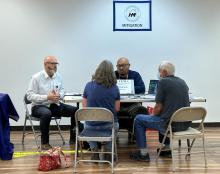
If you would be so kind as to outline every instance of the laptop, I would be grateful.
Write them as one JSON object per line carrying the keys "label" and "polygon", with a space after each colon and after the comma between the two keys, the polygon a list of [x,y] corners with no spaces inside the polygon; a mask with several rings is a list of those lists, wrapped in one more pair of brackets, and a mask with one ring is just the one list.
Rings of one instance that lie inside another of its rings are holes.
{"label": "laptop", "polygon": [[155,95],[157,91],[157,88],[159,80],[150,80],[148,91],[148,95],[149,94]]}
{"label": "laptop", "polygon": [[132,79],[118,79],[117,81],[117,85],[119,89],[120,93],[120,95],[133,95],[135,94],[134,85],[134,80]]}

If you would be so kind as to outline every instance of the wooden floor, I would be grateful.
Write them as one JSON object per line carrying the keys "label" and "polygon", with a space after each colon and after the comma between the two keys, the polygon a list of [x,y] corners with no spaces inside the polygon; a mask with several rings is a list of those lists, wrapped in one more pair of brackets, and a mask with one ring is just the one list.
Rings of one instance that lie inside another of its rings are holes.
{"label": "wooden floor", "polygon": [[[157,132],[153,131],[148,131],[147,134],[149,140],[148,144],[151,161],[149,162],[139,162],[133,161],[129,159],[129,152],[136,150],[135,144],[128,143],[127,136],[127,132],[119,132],[118,148],[118,152],[119,160],[115,168],[115,174],[140,174],[149,173],[153,174],[157,173],[162,174],[167,174],[172,173],[172,160],[168,158],[161,157],[158,161],[158,163],[155,162],[156,153],[156,149],[158,145],[158,141]],[[36,153],[36,148],[32,134],[26,137],[24,147],[21,143],[22,132],[11,132],[11,142],[14,143],[15,151],[13,159],[8,161],[0,161],[0,173],[9,174],[24,174],[47,173],[62,173],[68,174],[73,173],[73,167],[57,169],[49,172],[40,172],[37,170],[38,166],[38,162],[39,154]],[[204,174],[208,173],[213,174],[220,174],[220,128],[206,128],[206,144],[208,168],[204,168],[204,161],[203,154],[196,154],[191,156],[190,160],[186,161],[183,155],[178,157],[177,156],[176,165],[177,168],[175,174],[189,174],[191,173],[196,174]],[[104,165],[86,163],[78,165],[77,169],[78,173],[91,173],[95,174],[98,173],[110,173],[110,168],[108,164],[102,164]],[[68,139],[69,137],[68,132],[64,132],[66,144],[63,148],[66,152],[66,153],[71,155],[71,161],[73,161],[73,146],[68,146]],[[57,135],[51,135],[51,145],[56,146],[62,145],[60,139]],[[195,148],[192,150],[198,150],[198,149],[202,142],[199,139],[195,144]],[[185,146],[186,142],[182,142],[182,146]]]}

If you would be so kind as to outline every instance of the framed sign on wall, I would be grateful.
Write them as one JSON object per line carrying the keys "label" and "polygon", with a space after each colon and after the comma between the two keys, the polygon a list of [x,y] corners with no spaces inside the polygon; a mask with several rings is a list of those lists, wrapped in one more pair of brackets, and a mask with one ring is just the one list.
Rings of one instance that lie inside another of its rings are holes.
{"label": "framed sign on wall", "polygon": [[113,0],[113,31],[150,31],[152,30],[151,11],[151,0],[145,1],[119,1],[115,0],[114,2]]}

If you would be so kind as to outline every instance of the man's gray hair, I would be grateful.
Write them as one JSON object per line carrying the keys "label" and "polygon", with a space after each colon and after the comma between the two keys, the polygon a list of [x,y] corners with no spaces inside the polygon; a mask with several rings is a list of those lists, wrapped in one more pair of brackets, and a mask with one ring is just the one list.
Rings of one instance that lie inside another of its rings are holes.
{"label": "man's gray hair", "polygon": [[163,61],[159,66],[159,70],[165,70],[166,71],[168,76],[170,75],[174,75],[175,73],[175,67],[172,63],[167,61]]}

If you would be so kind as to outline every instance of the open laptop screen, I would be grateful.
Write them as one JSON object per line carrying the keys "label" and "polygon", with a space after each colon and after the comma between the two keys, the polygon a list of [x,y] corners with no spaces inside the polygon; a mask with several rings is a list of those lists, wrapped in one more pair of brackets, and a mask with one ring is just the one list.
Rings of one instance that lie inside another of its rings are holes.
{"label": "open laptop screen", "polygon": [[134,80],[130,79],[118,79],[117,81],[117,85],[119,89],[120,93],[120,95],[131,95],[135,94],[134,87]]}
{"label": "open laptop screen", "polygon": [[150,80],[148,91],[148,94],[156,94],[158,84],[159,80]]}

